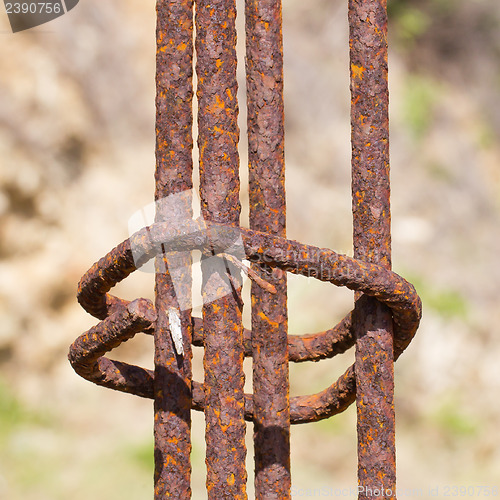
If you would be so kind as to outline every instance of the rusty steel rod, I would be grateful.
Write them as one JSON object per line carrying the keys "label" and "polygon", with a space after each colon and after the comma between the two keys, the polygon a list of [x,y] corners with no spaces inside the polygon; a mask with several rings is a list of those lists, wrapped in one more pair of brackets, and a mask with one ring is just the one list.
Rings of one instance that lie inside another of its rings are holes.
{"label": "rusty steel rod", "polygon": [[[226,272],[229,268],[233,277],[239,275],[238,271],[223,259],[205,250],[202,261],[203,285],[202,289],[205,338],[204,350],[206,443],[207,489],[209,499],[246,499],[246,475],[245,465],[246,449],[245,440],[246,424],[244,418],[244,380],[243,363],[244,359],[241,286],[234,287]],[[198,136],[200,179],[201,213],[203,219],[238,226],[240,216],[238,143],[239,139],[236,67],[236,0],[196,0],[196,43],[198,87]],[[219,290],[227,290],[219,296]]]}
{"label": "rusty steel rod", "polygon": [[[98,385],[154,400],[155,470],[155,498],[191,498],[191,409],[205,412],[208,499],[246,499],[245,438],[246,420],[254,423],[255,495],[257,499],[290,499],[290,425],[317,421],[342,412],[355,401],[357,407],[359,499],[395,498],[394,363],[414,337],[421,318],[421,302],[413,286],[391,270],[386,0],[349,0],[353,227],[354,257],[286,239],[284,148],[283,67],[281,0],[245,0],[249,171],[250,229],[240,227],[237,82],[236,77],[236,0],[157,0],[157,21],[155,222],[133,234],[93,265],[79,281],[78,302],[100,322],[78,337],[70,347],[69,360],[77,374]],[[286,272],[298,274],[354,290],[356,307],[338,323],[327,331],[297,336],[288,335]],[[320,393],[289,398],[288,362],[318,361],[344,352],[355,344],[355,363]],[[145,298],[129,301],[110,295],[110,289],[149,261],[155,259],[155,304]],[[154,371],[107,358],[107,353],[141,332],[155,336]],[[192,208],[193,44],[193,5],[195,12],[201,218],[193,220]],[[191,317],[191,251],[201,251],[203,318]],[[242,327],[241,270],[252,280],[252,330]],[[192,381],[191,345],[204,347],[204,382]],[[244,394],[243,357],[253,357],[253,394]]]}
{"label": "rusty steel rod", "polygon": [[[155,463],[154,484],[155,500],[168,498],[187,499],[191,497],[190,477],[191,473],[190,455],[191,449],[190,431],[192,398],[191,393],[191,311],[182,307],[187,297],[191,298],[191,257],[189,253],[168,254],[164,251],[157,256],[155,284],[157,318],[154,331],[155,343],[154,411]],[[156,221],[173,221],[173,216],[180,221],[192,218],[191,196],[178,197],[173,215],[169,196],[192,191],[192,150],[193,144],[192,135],[193,115],[192,108],[193,86],[193,0],[181,0],[174,2],[157,0],[156,106],[156,164],[155,179]],[[168,314],[173,308],[180,318],[184,347],[182,355],[176,352],[171,335],[171,327]],[[181,271],[175,274],[176,288],[172,287],[172,276],[169,266]]]}
{"label": "rusty steel rod", "polygon": [[[390,206],[389,149],[388,84],[387,53],[387,0],[349,0],[351,102],[352,182],[353,213],[354,257],[391,269]],[[356,338],[356,354],[355,358],[358,447],[358,477],[359,499],[376,498],[395,498],[396,477],[395,466],[394,361],[392,319],[388,308],[371,298],[357,294],[354,316],[354,327]]]}
{"label": "rusty steel rod", "polygon": [[[245,18],[246,24],[246,62],[249,174],[250,228],[282,237],[286,237],[286,210],[285,187],[283,77],[283,57],[281,0],[246,0]],[[251,315],[252,331],[254,452],[255,468],[255,499],[279,498],[284,499],[290,498],[291,481],[290,472],[290,419],[286,274],[278,270],[265,278],[275,287],[277,294],[269,293],[256,283],[252,283],[251,292],[252,311]]]}

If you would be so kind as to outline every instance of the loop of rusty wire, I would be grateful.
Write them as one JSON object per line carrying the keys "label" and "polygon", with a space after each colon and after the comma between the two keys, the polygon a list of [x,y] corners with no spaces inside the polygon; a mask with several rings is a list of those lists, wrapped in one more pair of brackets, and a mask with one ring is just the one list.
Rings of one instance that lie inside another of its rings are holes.
{"label": "loop of rusty wire", "polygon": [[[363,293],[388,306],[392,312],[394,328],[394,358],[397,359],[410,342],[417,330],[421,315],[421,302],[413,286],[395,273],[381,266],[360,261],[335,252],[250,230],[215,223],[198,221],[185,224],[182,228],[172,228],[164,223],[158,223],[139,231],[116,247],[92,267],[83,277],[79,284],[78,299],[85,310],[96,317],[105,319],[77,339],[70,349],[70,360],[77,373],[94,383],[147,398],[153,397],[154,373],[143,368],[110,360],[102,355],[140,331],[148,331],[154,321],[155,313],[152,304],[144,299],[131,303],[108,294],[109,290],[158,253],[168,251],[210,250],[216,254],[224,252],[235,239],[236,234],[241,234],[246,256],[252,262],[300,275],[309,276]],[[343,411],[354,401],[356,389],[354,366],[351,366],[336,382],[322,392],[308,396],[298,396],[290,399],[290,421],[295,424],[321,420]],[[354,344],[350,314],[333,328],[317,334],[297,336],[289,336],[290,361],[316,360],[343,352]],[[204,386],[193,381],[193,409],[204,409]],[[204,335],[200,320],[194,319],[194,343],[203,344]],[[245,395],[245,418],[251,421],[253,413],[252,395]],[[135,263],[131,245],[142,249],[143,259]],[[252,337],[249,331],[245,338]]]}

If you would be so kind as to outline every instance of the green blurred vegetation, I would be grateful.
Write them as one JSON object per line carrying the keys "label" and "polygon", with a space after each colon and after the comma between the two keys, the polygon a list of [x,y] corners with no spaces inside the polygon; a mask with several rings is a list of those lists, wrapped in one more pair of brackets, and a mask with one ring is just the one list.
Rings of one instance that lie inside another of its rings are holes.
{"label": "green blurred vegetation", "polygon": [[42,427],[50,425],[50,419],[48,414],[42,413],[38,410],[36,412],[23,405],[17,397],[12,393],[10,388],[4,381],[0,379],[0,443],[4,446],[10,434],[14,430],[24,426],[40,426]]}
{"label": "green blurred vegetation", "polygon": [[461,3],[461,0],[388,0],[388,13],[389,17],[394,17],[403,12],[414,8],[418,8],[424,10],[428,10],[444,14],[450,13],[453,9],[457,7],[457,4]]}
{"label": "green blurred vegetation", "polygon": [[465,439],[477,437],[481,429],[481,425],[476,416],[472,416],[467,410],[461,402],[459,396],[455,394],[447,394],[438,406],[432,409],[428,417],[430,425],[434,427],[437,431],[439,436],[445,441],[452,443],[459,439]]}
{"label": "green blurred vegetation", "polygon": [[444,319],[448,320],[454,318],[465,322],[470,316],[471,310],[471,306],[469,302],[462,292],[453,288],[439,288],[418,276],[411,276],[411,273],[403,273],[401,275],[406,277],[415,287],[422,301],[424,315],[426,310],[430,310]]}
{"label": "green blurred vegetation", "polygon": [[[131,500],[150,497],[153,479],[153,447],[152,438],[137,442],[137,438],[131,435],[127,441],[110,440],[109,445],[102,445],[99,440],[87,438],[83,443],[85,453],[80,449],[82,445],[81,437],[69,427],[63,415],[55,415],[42,408],[32,409],[21,403],[5,381],[0,381],[0,481],[0,498],[11,500],[47,499],[52,500],[84,500],[90,498],[116,498]],[[100,453],[92,453],[92,446],[100,447]],[[106,443],[106,436],[101,440]]]}
{"label": "green blurred vegetation", "polygon": [[400,0],[395,2],[389,3],[388,12],[390,17],[394,22],[394,27],[397,43],[404,48],[412,48],[414,44],[420,36],[424,35],[431,25],[431,19],[428,13],[424,11],[421,7],[413,6],[405,6],[406,2]]}
{"label": "green blurred vegetation", "polygon": [[130,457],[131,461],[139,467],[151,473],[154,469],[154,441],[152,437],[151,438],[143,442],[131,444],[127,446],[124,450],[124,455]]}
{"label": "green blurred vegetation", "polygon": [[435,105],[438,101],[441,90],[439,83],[432,78],[424,75],[410,73],[405,81],[403,108],[403,116],[410,131],[413,135],[415,139],[420,140],[429,130],[433,122]]}
{"label": "green blurred vegetation", "polygon": [[354,405],[349,411],[345,411],[331,418],[318,421],[314,424],[315,428],[327,438],[336,436],[349,435],[354,433],[355,429],[353,425],[353,417],[352,413],[355,412]]}
{"label": "green blurred vegetation", "polygon": [[456,290],[448,289],[435,290],[435,289],[426,293],[425,302],[432,310],[436,312],[444,318],[448,319],[453,317],[463,319],[467,318],[469,311],[469,307],[468,303],[462,294]]}
{"label": "green blurred vegetation", "polygon": [[480,427],[473,418],[460,411],[455,404],[445,404],[433,414],[433,419],[438,426],[441,433],[448,435],[450,439],[454,439],[457,437],[463,437],[467,436],[472,437],[476,436]]}

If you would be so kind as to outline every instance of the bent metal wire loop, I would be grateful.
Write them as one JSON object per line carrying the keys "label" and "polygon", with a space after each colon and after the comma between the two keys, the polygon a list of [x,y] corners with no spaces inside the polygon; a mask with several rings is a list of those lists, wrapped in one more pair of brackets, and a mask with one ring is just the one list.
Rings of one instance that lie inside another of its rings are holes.
{"label": "bent metal wire loop", "polygon": [[[74,341],[68,356],[78,375],[99,385],[154,400],[155,470],[155,499],[191,497],[191,409],[205,412],[207,451],[207,493],[210,500],[247,498],[245,460],[245,419],[254,423],[255,498],[291,498],[290,453],[290,425],[317,421],[340,413],[356,400],[358,428],[358,498],[395,498],[394,363],[414,337],[421,317],[421,301],[412,285],[391,270],[390,227],[386,0],[349,0],[353,227],[354,257],[286,239],[283,86],[283,56],[281,0],[245,0],[247,115],[249,167],[250,230],[240,227],[236,31],[236,0],[157,0],[155,223],[134,233],[91,267],[79,282],[78,300],[85,310],[101,321]],[[327,331],[303,335],[288,335],[286,272],[303,275],[355,291],[355,308],[337,324]],[[355,363],[331,385],[317,394],[289,397],[288,362],[316,361],[342,353],[355,345]],[[108,293],[115,285],[154,258],[155,264],[155,303],[143,298],[129,302]],[[155,335],[154,371],[108,358],[106,353],[140,333]],[[179,292],[187,298],[191,293],[191,251],[202,251],[203,318],[193,318],[190,305],[180,306]],[[198,132],[201,218],[193,219],[191,190],[193,186],[193,72],[197,73]],[[250,331],[242,327],[241,270],[251,278],[252,322]],[[191,345],[204,347],[204,383],[192,381]],[[253,359],[253,394],[244,394],[243,357]],[[231,292],[211,300],[211,292],[227,285]],[[161,201],[180,195],[174,209]]]}
{"label": "bent metal wire loop", "polygon": [[[106,318],[78,338],[71,347],[69,358],[74,369],[83,377],[97,384],[152,399],[154,374],[149,370],[104,358],[104,354],[139,332],[150,332],[156,317],[154,306],[147,298],[130,302],[106,293],[138,268],[131,247],[140,248],[143,255],[141,266],[160,252],[171,251],[211,250],[215,255],[224,253],[234,240],[237,234],[242,236],[246,257],[251,261],[345,287],[373,297],[391,309],[394,326],[394,358],[398,358],[411,341],[417,329],[421,314],[421,302],[413,286],[395,273],[377,265],[363,262],[335,252],[250,230],[217,224],[193,221],[179,229],[158,223],[139,231],[119,245],[94,265],[83,277],[79,284],[78,299],[84,309],[97,318]],[[346,409],[355,399],[355,378],[352,366],[337,381],[324,391],[314,395],[291,398],[291,423],[311,422],[330,417]],[[349,315],[333,328],[316,334],[289,336],[290,360],[295,361],[319,360],[344,352],[355,343]],[[200,409],[205,405],[202,384],[193,383],[193,408]],[[203,345],[204,336],[202,322],[193,317],[194,344]],[[253,411],[251,395],[245,397],[245,417],[251,421]],[[250,354],[248,346],[245,354]],[[252,337],[248,331],[246,337]]]}

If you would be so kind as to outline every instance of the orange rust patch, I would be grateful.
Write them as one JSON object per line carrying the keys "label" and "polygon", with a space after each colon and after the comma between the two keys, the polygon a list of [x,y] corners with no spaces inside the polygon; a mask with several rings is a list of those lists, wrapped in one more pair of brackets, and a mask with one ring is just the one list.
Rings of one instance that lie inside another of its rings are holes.
{"label": "orange rust patch", "polygon": [[212,103],[206,110],[210,113],[216,113],[220,112],[220,110],[225,108],[225,104],[223,100],[217,95],[215,97],[215,102]]}
{"label": "orange rust patch", "polygon": [[364,74],[365,69],[364,67],[355,65],[356,64],[351,64],[351,69],[352,79],[356,79],[357,78],[362,79],[363,77],[363,72]]}
{"label": "orange rust patch", "polygon": [[259,311],[258,314],[258,316],[269,324],[276,328],[279,326],[279,323],[271,320],[265,315],[263,311]]}

